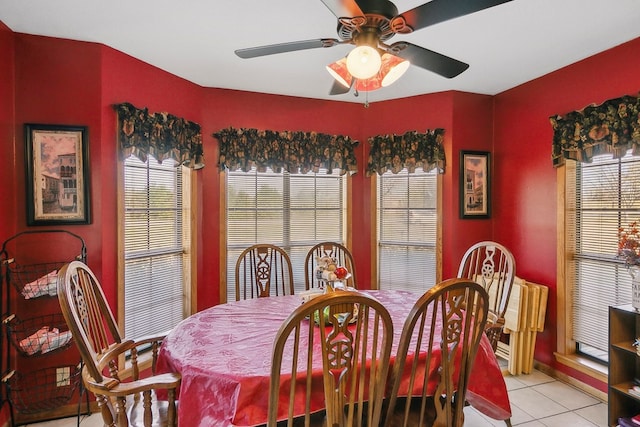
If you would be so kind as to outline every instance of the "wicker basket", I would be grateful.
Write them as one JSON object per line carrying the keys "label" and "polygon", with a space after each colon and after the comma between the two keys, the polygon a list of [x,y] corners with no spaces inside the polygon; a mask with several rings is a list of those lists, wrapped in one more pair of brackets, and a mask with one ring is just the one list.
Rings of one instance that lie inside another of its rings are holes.
{"label": "wicker basket", "polygon": [[76,366],[60,366],[47,368],[25,373],[14,371],[4,378],[7,388],[7,392],[15,410],[23,414],[30,414],[55,409],[69,402],[80,382],[80,368]]}
{"label": "wicker basket", "polygon": [[57,272],[66,262],[55,262],[36,264],[31,264],[26,266],[22,266],[9,259],[7,272],[8,276],[8,280],[25,299],[31,299],[46,296],[53,296],[57,295],[57,288],[56,284],[57,276]]}

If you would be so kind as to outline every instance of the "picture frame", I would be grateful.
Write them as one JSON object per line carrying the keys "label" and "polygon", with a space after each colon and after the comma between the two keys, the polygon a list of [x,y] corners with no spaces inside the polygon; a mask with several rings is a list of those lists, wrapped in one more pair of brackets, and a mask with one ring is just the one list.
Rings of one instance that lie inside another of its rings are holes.
{"label": "picture frame", "polygon": [[490,153],[485,151],[473,151],[461,150],[460,155],[460,171],[459,175],[460,185],[459,197],[460,203],[460,218],[467,219],[475,219],[490,218],[491,210],[491,182],[490,169],[491,163]]}
{"label": "picture frame", "polygon": [[88,134],[88,127],[82,126],[39,124],[28,123],[24,125],[25,141],[27,225],[56,225],[89,224],[91,220],[90,215],[90,188]]}

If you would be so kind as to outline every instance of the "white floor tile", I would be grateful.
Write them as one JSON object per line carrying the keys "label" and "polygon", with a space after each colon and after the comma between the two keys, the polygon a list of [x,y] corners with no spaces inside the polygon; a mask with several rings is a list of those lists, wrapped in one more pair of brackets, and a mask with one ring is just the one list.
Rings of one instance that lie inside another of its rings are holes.
{"label": "white floor tile", "polygon": [[558,414],[567,411],[567,409],[553,400],[536,391],[531,388],[524,388],[511,391],[509,394],[511,405],[516,406],[528,414],[534,419],[538,419]]}
{"label": "white floor tile", "polygon": [[585,419],[573,412],[568,412],[537,420],[542,424],[547,427],[565,427],[569,426],[574,427],[596,427],[596,425]]}
{"label": "white floor tile", "polygon": [[593,405],[601,402],[599,400],[586,394],[571,386],[559,381],[553,381],[551,382],[542,384],[531,387],[532,389],[553,400],[568,409],[573,410]]}
{"label": "white floor tile", "polygon": [[608,410],[607,403],[600,403],[573,411],[576,413],[600,427],[608,427]]}
{"label": "white floor tile", "polygon": [[527,384],[519,380],[520,376],[514,376],[508,375],[504,377],[505,383],[508,391],[514,390],[527,387]]}
{"label": "white floor tile", "polygon": [[471,407],[469,406],[464,409],[465,418],[463,423],[467,426],[480,427],[493,427],[494,425],[493,423],[481,414]]}
{"label": "white floor tile", "polygon": [[530,374],[524,374],[518,375],[513,377],[527,386],[531,386],[549,382],[555,381],[555,379],[537,370],[533,370]]}
{"label": "white floor tile", "polygon": [[520,408],[514,403],[511,398],[511,405],[512,413],[511,422],[513,426],[518,425],[524,424],[535,420],[535,418],[530,414],[526,412]]}

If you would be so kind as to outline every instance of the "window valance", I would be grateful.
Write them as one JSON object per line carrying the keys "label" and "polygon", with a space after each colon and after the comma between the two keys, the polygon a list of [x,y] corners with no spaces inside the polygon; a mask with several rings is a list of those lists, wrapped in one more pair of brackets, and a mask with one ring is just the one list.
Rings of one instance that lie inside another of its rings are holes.
{"label": "window valance", "polygon": [[623,97],[606,101],[599,105],[591,105],[579,111],[575,111],[567,114],[549,117],[554,131],[552,151],[553,165],[557,167],[563,164],[565,159],[571,159],[583,162],[590,162],[593,156],[601,154],[610,153],[616,158],[623,157],[630,147],[635,155],[640,154],[640,99],[636,96],[623,96]]}
{"label": "window valance", "polygon": [[444,129],[439,129],[429,130],[425,133],[419,133],[415,131],[410,131],[400,135],[381,135],[368,138],[371,148],[366,173],[368,177],[375,173],[382,174],[387,171],[398,173],[406,167],[411,174],[419,166],[426,172],[437,168],[439,173],[443,173],[445,168],[445,152],[443,147],[444,135]]}
{"label": "window valance", "polygon": [[118,114],[118,141],[122,157],[126,158],[133,155],[145,163],[150,154],[159,162],[171,157],[181,165],[195,169],[204,168],[204,161],[201,129],[199,124],[163,112],[149,113],[147,108],[139,109],[128,103],[121,103],[113,106]]}
{"label": "window valance", "polygon": [[313,132],[260,130],[248,128],[235,129],[231,127],[218,131],[212,135],[219,140],[219,167],[223,169],[248,171],[254,166],[260,171],[265,171],[267,167],[278,173],[283,170],[294,173],[318,172],[320,168],[326,168],[329,174],[335,169],[339,170],[341,174],[357,172],[357,164],[354,151],[359,142],[346,136],[325,134]]}

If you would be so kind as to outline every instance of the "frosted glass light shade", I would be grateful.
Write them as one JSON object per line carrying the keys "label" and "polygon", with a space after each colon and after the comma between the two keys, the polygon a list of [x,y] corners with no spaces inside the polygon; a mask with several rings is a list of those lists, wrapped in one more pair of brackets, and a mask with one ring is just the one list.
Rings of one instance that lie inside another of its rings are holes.
{"label": "frosted glass light shade", "polygon": [[346,61],[346,65],[349,72],[352,76],[358,79],[367,79],[376,75],[380,69],[381,63],[381,57],[377,50],[367,45],[361,45],[353,49],[348,55]]}

